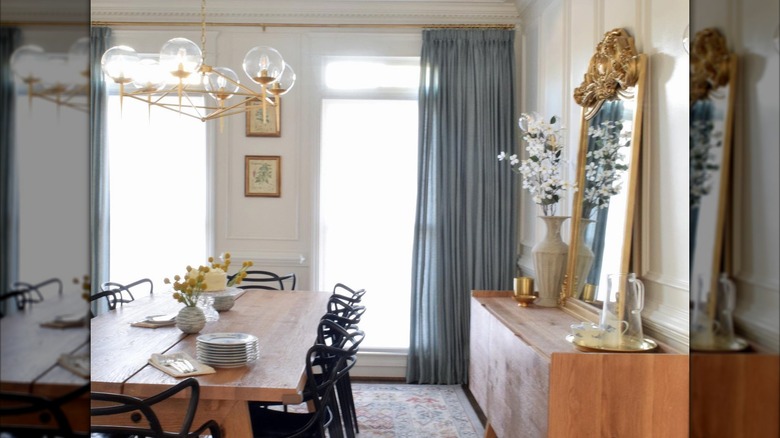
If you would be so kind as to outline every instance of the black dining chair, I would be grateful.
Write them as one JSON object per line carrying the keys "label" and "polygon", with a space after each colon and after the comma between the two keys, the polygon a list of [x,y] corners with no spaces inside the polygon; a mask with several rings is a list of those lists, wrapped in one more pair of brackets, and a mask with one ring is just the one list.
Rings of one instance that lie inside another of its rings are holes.
{"label": "black dining chair", "polygon": [[342,299],[342,300],[354,305],[355,304],[359,304],[367,291],[364,289],[355,290],[341,283],[337,283],[334,287],[332,295]]}
{"label": "black dining chair", "polygon": [[349,354],[342,349],[315,343],[307,352],[305,368],[306,378],[304,397],[313,410],[305,413],[282,411],[270,408],[268,403],[260,402],[249,402],[249,410],[254,438],[295,437],[324,437],[339,438],[343,436],[336,400],[336,383],[345,375],[344,364]]}
{"label": "black dining chair", "polygon": [[[117,304],[121,302],[119,297],[120,295],[116,291],[112,290],[106,290],[90,295],[90,302],[100,302],[101,299],[105,301],[107,310],[115,310],[117,305]],[[96,315],[92,313],[92,309],[90,309],[91,317],[95,317]]]}
{"label": "black dining chair", "polygon": [[[356,363],[358,349],[365,336],[363,332],[357,329],[345,329],[331,320],[323,319],[318,325],[316,345],[322,345],[340,350],[337,356],[344,356],[344,361],[339,372],[340,376],[336,383],[336,394],[329,408],[343,427],[342,431],[346,431],[348,437],[353,437],[358,432],[357,417],[355,410],[349,372]],[[323,350],[330,355],[322,355],[314,359],[312,363],[314,370],[313,374],[319,386],[327,377],[328,365],[339,358],[332,355],[334,350]],[[308,388],[303,391],[302,403],[307,403],[317,395]],[[282,403],[272,402],[252,402],[255,407],[262,407],[278,406]],[[283,411],[288,412],[288,405],[282,405]]]}
{"label": "black dining chair", "polygon": [[344,318],[351,319],[359,318],[365,312],[366,308],[365,306],[358,304],[354,304],[341,298],[341,297],[334,295],[330,295],[327,305],[326,313]]}
{"label": "black dining chair", "polygon": [[[196,429],[191,430],[198,406],[200,386],[196,378],[189,378],[153,396],[144,399],[127,395],[99,392],[92,392],[90,396],[92,403],[90,414],[92,418],[103,417],[94,421],[90,431],[94,433],[129,436],[135,435],[143,437],[168,438],[196,438],[208,431],[212,438],[221,438],[221,430],[217,422],[213,420],[208,420]],[[181,424],[177,431],[165,430],[161,420],[169,421],[171,418],[160,418],[154,408],[173,398],[180,399],[189,390],[187,409],[182,414]],[[120,425],[105,425],[111,422],[112,417],[126,421],[128,417],[134,426]]]}
{"label": "black dining chair", "polygon": [[10,437],[62,437],[66,438],[77,437],[89,437],[88,431],[80,432],[74,431],[70,420],[63,409],[64,405],[80,397],[84,396],[89,392],[90,384],[88,383],[64,395],[56,398],[51,398],[23,393],[0,391],[0,431],[8,433]]}
{"label": "black dining chair", "polygon": [[102,283],[101,288],[102,291],[114,291],[118,303],[127,303],[133,301],[135,297],[132,292],[135,289],[137,294],[140,287],[145,289],[148,285],[148,293],[153,295],[154,289],[153,282],[148,278],[143,278],[126,284],[110,281]]}
{"label": "black dining chair", "polygon": [[62,295],[62,281],[61,279],[54,277],[36,284],[28,283],[24,281],[18,281],[14,282],[11,286],[12,289],[28,289],[31,291],[35,292],[35,296],[41,301],[43,301],[43,289],[49,285],[53,285],[57,287],[57,295]]}
{"label": "black dining chair", "polygon": [[349,372],[357,362],[357,354],[360,346],[365,336],[364,332],[356,328],[345,328],[336,322],[326,319],[322,319],[318,327],[317,343],[345,350],[346,356],[342,371],[343,375],[336,383],[336,391],[341,418],[347,437],[354,438],[359,432],[358,420],[352,391],[351,380]]}
{"label": "black dining chair", "polygon": [[9,302],[13,301],[17,310],[21,311],[30,305],[44,301],[44,296],[42,289],[50,285],[57,285],[57,295],[62,295],[63,287],[62,281],[57,278],[52,278],[36,284],[20,281],[12,282],[10,290],[0,295],[0,303],[4,303],[0,307],[0,318],[6,313],[8,313],[6,307]]}
{"label": "black dining chair", "polygon": [[[290,273],[283,275],[279,275],[271,271],[257,270],[248,270],[241,283],[236,286],[241,289],[253,289],[276,290],[295,290],[297,282],[296,274]],[[231,280],[238,274],[234,274],[228,278]]]}
{"label": "black dining chair", "polygon": [[0,317],[3,317],[5,313],[8,313],[6,307],[11,305],[8,303],[13,303],[16,309],[20,311],[24,310],[28,303],[40,302],[31,295],[32,292],[26,288],[21,289],[14,289],[6,292],[0,295],[0,313]]}

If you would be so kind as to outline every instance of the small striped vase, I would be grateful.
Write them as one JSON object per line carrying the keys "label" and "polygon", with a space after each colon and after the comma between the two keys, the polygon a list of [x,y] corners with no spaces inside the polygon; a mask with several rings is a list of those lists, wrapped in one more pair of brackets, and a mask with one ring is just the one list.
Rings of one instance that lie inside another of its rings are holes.
{"label": "small striped vase", "polygon": [[196,306],[186,306],[179,311],[176,318],[176,325],[182,332],[190,334],[193,333],[198,333],[205,326],[206,318],[202,309]]}

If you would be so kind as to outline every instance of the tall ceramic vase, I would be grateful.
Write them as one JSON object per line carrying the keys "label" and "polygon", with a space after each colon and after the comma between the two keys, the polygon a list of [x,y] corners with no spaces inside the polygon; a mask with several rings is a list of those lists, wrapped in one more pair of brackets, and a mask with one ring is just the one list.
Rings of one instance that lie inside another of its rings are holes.
{"label": "tall ceramic vase", "polygon": [[567,262],[568,246],[561,238],[561,226],[568,216],[541,216],[546,226],[546,233],[543,240],[536,244],[532,250],[539,295],[536,305],[544,307],[556,307],[560,296],[561,284],[565,274]]}
{"label": "tall ceramic vase", "polygon": [[584,288],[594,260],[595,254],[587,243],[586,238],[588,227],[596,221],[589,219],[581,219],[580,223],[578,247],[575,268],[575,276],[574,283],[576,287],[574,296],[578,298],[582,298],[582,293]]}

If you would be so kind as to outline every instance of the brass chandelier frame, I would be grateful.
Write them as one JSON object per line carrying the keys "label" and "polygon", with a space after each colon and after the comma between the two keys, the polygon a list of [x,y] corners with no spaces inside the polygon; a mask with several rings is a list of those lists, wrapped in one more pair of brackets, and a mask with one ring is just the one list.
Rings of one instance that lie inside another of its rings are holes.
{"label": "brass chandelier frame", "polygon": [[[125,96],[145,103],[150,107],[158,107],[177,112],[183,115],[195,118],[203,122],[237,114],[243,114],[253,110],[260,106],[263,116],[266,117],[269,105],[275,109],[277,124],[280,119],[280,104],[281,95],[288,90],[279,87],[275,77],[263,76],[252,78],[261,84],[261,89],[259,93],[247,86],[222,73],[216,67],[206,64],[206,21],[205,0],[201,0],[201,38],[200,42],[201,56],[201,65],[198,70],[201,80],[199,84],[184,83],[184,77],[175,75],[179,78],[179,83],[173,87],[167,83],[162,89],[142,87],[134,90],[127,91],[124,84],[131,83],[130,79],[119,80],[112,79],[119,84],[120,107]],[[239,88],[235,91],[209,91],[204,87],[205,77],[209,74],[217,75],[229,83]],[[227,99],[234,96],[243,97],[236,103],[225,106]],[[206,104],[206,95],[211,96],[217,101],[217,105]],[[204,96],[204,103],[200,104],[193,101],[192,96]],[[170,96],[177,96],[177,102],[172,102],[166,98]]]}

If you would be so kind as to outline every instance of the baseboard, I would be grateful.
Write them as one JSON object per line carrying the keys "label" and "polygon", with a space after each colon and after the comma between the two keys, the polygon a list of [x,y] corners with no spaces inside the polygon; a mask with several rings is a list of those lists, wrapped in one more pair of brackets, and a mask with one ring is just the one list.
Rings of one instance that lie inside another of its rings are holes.
{"label": "baseboard", "polygon": [[406,376],[407,353],[403,352],[383,352],[361,351],[358,354],[357,362],[353,369],[349,372],[352,379],[382,379],[405,380]]}

